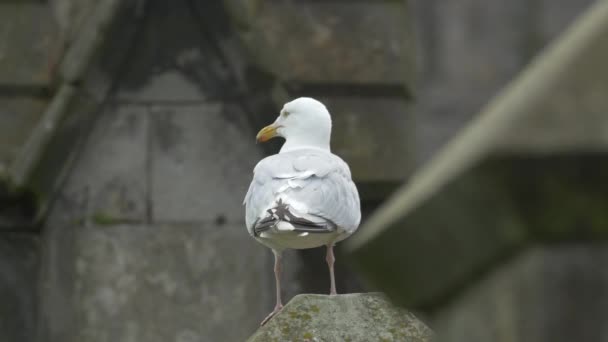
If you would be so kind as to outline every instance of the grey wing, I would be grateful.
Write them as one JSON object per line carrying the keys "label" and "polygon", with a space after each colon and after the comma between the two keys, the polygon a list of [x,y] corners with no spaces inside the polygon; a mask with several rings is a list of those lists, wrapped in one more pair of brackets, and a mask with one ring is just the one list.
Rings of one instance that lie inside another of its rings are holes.
{"label": "grey wing", "polygon": [[247,228],[250,234],[254,235],[253,230],[254,226],[264,213],[275,200],[274,194],[276,186],[271,178],[261,165],[264,160],[258,164],[254,170],[254,176],[243,203],[246,208],[246,214],[245,219]]}
{"label": "grey wing", "polygon": [[[261,161],[254,170],[254,177],[244,201],[246,208],[246,223],[249,231],[253,235],[253,229],[256,223],[273,213],[279,201],[288,205],[294,216],[314,223],[329,222],[333,225],[348,232],[352,232],[358,227],[360,220],[360,206],[358,193],[355,185],[352,181],[348,167],[339,157],[328,153],[310,152],[301,152],[281,154],[269,157]],[[316,229],[314,225],[308,229]]]}

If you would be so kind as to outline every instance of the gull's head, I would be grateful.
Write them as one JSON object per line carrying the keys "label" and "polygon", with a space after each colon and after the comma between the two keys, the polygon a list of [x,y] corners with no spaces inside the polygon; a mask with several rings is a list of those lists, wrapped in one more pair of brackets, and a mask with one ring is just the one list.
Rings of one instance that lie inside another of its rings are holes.
{"label": "gull's head", "polygon": [[332,123],[330,115],[326,107],[320,102],[314,99],[306,97],[301,97],[285,104],[274,123],[263,128],[256,136],[257,141],[264,142],[274,137],[283,137],[286,141],[282,149],[284,151],[291,149],[310,147],[320,148],[329,150]]}

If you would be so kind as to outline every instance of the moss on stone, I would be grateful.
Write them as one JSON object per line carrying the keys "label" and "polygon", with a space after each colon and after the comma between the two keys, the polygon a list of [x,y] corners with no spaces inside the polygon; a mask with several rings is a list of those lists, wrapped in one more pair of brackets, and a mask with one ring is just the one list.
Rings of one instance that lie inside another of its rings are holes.
{"label": "moss on stone", "polygon": [[303,340],[320,341],[405,341],[420,342],[429,341],[432,333],[430,329],[408,312],[394,307],[380,294],[350,294],[333,296],[308,294],[296,296],[286,305],[284,309],[256,332],[248,341],[299,341]]}
{"label": "moss on stone", "polygon": [[124,220],[118,219],[111,216],[105,213],[101,212],[97,212],[92,215],[92,222],[97,225],[114,225],[124,223]]}

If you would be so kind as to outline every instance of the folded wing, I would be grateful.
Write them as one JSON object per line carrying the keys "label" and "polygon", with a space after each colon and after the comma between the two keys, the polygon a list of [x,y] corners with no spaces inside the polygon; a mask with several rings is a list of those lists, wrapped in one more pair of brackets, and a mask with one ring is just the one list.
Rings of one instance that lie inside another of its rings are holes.
{"label": "folded wing", "polygon": [[293,230],[305,232],[329,232],[339,228],[351,233],[358,227],[360,220],[360,208],[359,197],[347,164],[338,157],[328,152],[313,150],[297,150],[271,156],[264,159],[255,167],[253,180],[245,197],[244,203],[246,207],[246,222],[249,233],[255,236],[260,232],[272,226],[279,221],[290,222]]}

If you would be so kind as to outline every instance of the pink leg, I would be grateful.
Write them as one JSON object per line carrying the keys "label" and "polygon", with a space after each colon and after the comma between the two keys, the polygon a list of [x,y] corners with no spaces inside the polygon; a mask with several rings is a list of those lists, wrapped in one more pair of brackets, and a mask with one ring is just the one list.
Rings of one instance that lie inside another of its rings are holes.
{"label": "pink leg", "polygon": [[327,245],[327,248],[326,261],[328,265],[330,276],[330,295],[335,295],[337,294],[335,282],[334,269],[334,265],[335,259],[333,251],[333,247],[334,247],[333,243]]}
{"label": "pink leg", "polygon": [[280,281],[281,265],[281,261],[282,257],[280,251],[272,250],[275,258],[275,264],[274,268],[276,287],[276,304],[274,309],[261,323],[262,326],[269,321],[272,317],[280,311],[283,307],[281,296],[281,286]]}

